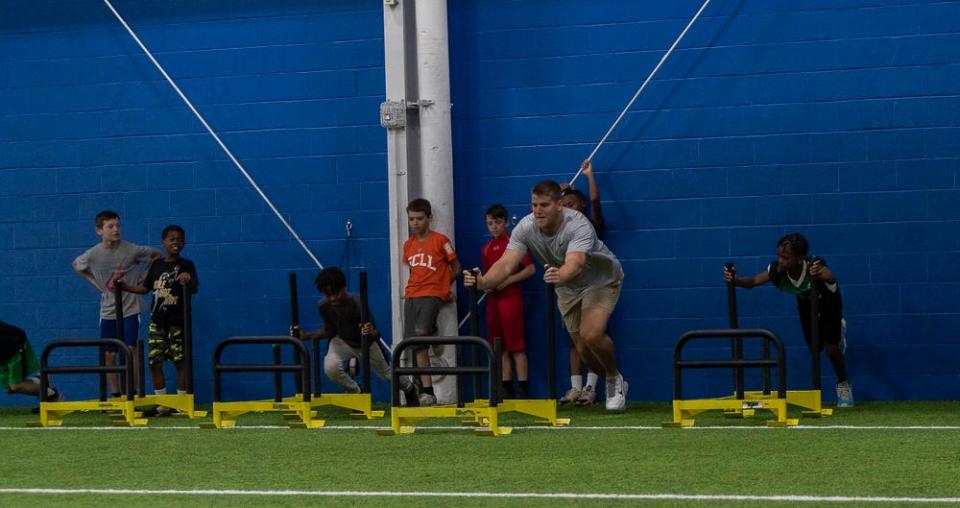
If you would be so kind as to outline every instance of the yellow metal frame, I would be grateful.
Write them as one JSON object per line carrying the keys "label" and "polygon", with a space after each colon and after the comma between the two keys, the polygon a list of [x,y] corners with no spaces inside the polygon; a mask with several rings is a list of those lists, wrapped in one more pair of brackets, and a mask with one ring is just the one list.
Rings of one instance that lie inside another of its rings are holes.
{"label": "yellow metal frame", "polygon": [[316,412],[312,410],[310,403],[301,401],[289,401],[277,402],[271,400],[263,401],[214,402],[211,411],[213,422],[202,426],[206,428],[215,428],[219,429],[235,427],[237,418],[247,413],[254,412],[260,413],[265,412],[281,412],[290,428],[317,428],[325,426],[325,420],[315,418]]}
{"label": "yellow metal frame", "polygon": [[821,390],[789,390],[785,399],[779,399],[774,391],[766,395],[761,391],[744,392],[744,399],[737,399],[732,396],[723,398],[678,400],[673,400],[673,421],[663,423],[663,427],[691,427],[695,424],[694,415],[711,410],[723,410],[726,417],[741,418],[753,417],[758,410],[766,410],[776,415],[776,420],[767,422],[767,426],[776,427],[781,426],[785,427],[798,425],[800,419],[787,417],[788,406],[797,406],[804,409],[803,416],[819,418],[832,415],[832,409],[822,408]]}
{"label": "yellow metal frame", "polygon": [[454,418],[476,422],[482,422],[487,428],[476,430],[477,435],[494,436],[508,435],[512,432],[512,428],[499,426],[497,408],[483,407],[466,407],[460,408],[452,406],[411,407],[391,407],[391,429],[378,431],[382,435],[410,434],[416,431],[416,422],[422,419],[439,418]]}
{"label": "yellow metal frame", "polygon": [[164,394],[162,395],[154,394],[141,397],[137,397],[134,401],[137,406],[150,405],[159,405],[177,410],[176,416],[182,415],[191,418],[201,418],[207,415],[207,411],[199,411],[195,409],[194,398],[194,394]]}
{"label": "yellow metal frame", "polygon": [[141,417],[141,413],[134,408],[139,403],[135,400],[128,400],[120,398],[114,398],[106,401],[95,400],[77,401],[41,402],[39,410],[39,421],[37,425],[44,427],[57,427],[62,425],[65,416],[78,411],[83,412],[92,411],[111,412],[111,417],[115,426],[142,426],[147,424],[147,419]]}
{"label": "yellow metal frame", "polygon": [[[311,397],[310,405],[314,408],[325,406],[330,406],[339,407],[351,410],[350,417],[360,419],[365,419],[369,420],[384,417],[386,413],[382,410],[374,410],[372,407],[372,398],[370,393],[356,393],[352,394],[344,393],[334,393],[332,394],[322,394],[318,396],[315,395]],[[302,394],[298,394],[292,397],[283,398],[285,402],[300,402],[304,399]]]}
{"label": "yellow metal frame", "polygon": [[[570,418],[557,418],[557,401],[553,399],[505,399],[496,406],[497,412],[502,414],[512,412],[524,414],[540,418],[535,424],[557,427],[561,426],[570,425]],[[483,407],[489,407],[489,400],[485,399],[478,399],[473,402],[465,404],[468,407],[476,408]],[[485,422],[478,421],[481,425]]]}

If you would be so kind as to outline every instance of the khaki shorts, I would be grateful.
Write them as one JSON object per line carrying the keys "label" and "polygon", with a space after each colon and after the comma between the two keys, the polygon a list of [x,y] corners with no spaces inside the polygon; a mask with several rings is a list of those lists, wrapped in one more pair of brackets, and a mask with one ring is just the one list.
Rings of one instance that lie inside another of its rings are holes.
{"label": "khaki shorts", "polygon": [[568,333],[579,333],[582,309],[587,308],[600,307],[612,314],[619,299],[623,282],[621,278],[610,285],[595,288],[591,288],[576,296],[570,296],[558,293],[557,303]]}

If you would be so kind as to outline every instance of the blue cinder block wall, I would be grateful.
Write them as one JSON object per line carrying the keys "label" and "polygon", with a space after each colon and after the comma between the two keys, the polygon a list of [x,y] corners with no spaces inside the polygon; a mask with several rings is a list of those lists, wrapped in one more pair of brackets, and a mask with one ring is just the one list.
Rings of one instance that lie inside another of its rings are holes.
{"label": "blue cinder block wall", "polygon": [[[202,288],[195,300],[196,387],[202,400],[211,400],[211,354],[217,342],[230,335],[286,335],[290,317],[287,272],[299,274],[301,320],[309,328],[319,327],[313,264],[144,55],[102,2],[13,0],[0,3],[0,258],[5,266],[0,278],[0,318],[24,326],[39,347],[54,338],[97,337],[97,292],[71,271],[70,260],[98,241],[92,219],[101,208],[121,213],[124,239],[159,247],[161,228],[173,222],[184,226],[188,235],[184,255],[196,261]],[[325,265],[347,264],[351,289],[356,290],[359,270],[369,271],[372,313],[389,329],[385,137],[378,120],[378,105],[384,94],[382,2],[371,1],[149,2],[118,0],[114,4]],[[270,396],[270,375],[228,376],[226,398]],[[73,400],[95,395],[96,383],[82,377],[54,379]],[[58,362],[96,361],[91,353],[83,361],[73,352],[59,356]],[[268,354],[238,351],[237,356],[268,358]],[[345,222],[352,220],[352,237],[347,244]],[[3,402],[26,403],[27,399],[5,397]],[[380,399],[388,393],[381,383],[377,388]]]}
{"label": "blue cinder block wall", "polygon": [[[797,1],[713,1],[594,159],[608,227],[607,242],[625,264],[626,285],[610,326],[621,368],[632,385],[631,399],[670,399],[672,345],[686,329],[726,327],[726,296],[721,280],[722,263],[735,261],[741,273],[755,273],[775,258],[775,243],[782,234],[798,231],[810,238],[812,253],[825,258],[841,282],[849,328],[848,368],[859,399],[960,398],[960,339],[958,333],[958,192],[960,113],[960,4],[955,2],[866,0]],[[542,177],[568,181],[702,2],[610,2],[482,1],[458,3],[451,16],[458,244],[468,264],[477,262],[486,234],[481,215],[488,205],[500,201],[521,218],[527,210],[529,188]],[[741,326],[770,327],[787,342],[791,387],[810,386],[810,362],[798,326],[794,301],[769,287],[739,292]],[[529,282],[527,332],[537,383],[543,378],[543,301],[540,282]],[[729,373],[691,374],[685,396],[722,395],[731,389]],[[832,399],[833,372],[823,361],[825,395]],[[558,379],[567,388],[566,351],[559,353]],[[722,348],[699,352],[704,357],[725,353]]]}
{"label": "blue cinder block wall", "polygon": [[[954,2],[900,0],[714,1],[594,160],[608,222],[607,241],[626,265],[626,287],[610,327],[634,399],[670,399],[672,343],[686,329],[724,326],[726,302],[719,274],[723,261],[735,261],[742,273],[760,271],[774,256],[776,239],[786,232],[802,231],[840,277],[850,329],[849,368],[859,399],[951,398],[960,397],[960,343],[957,333],[960,274],[951,258],[960,250],[960,209],[956,203],[960,123],[960,5]],[[110,207],[123,214],[125,239],[157,246],[164,225],[180,222],[188,231],[186,255],[197,262],[203,289],[196,299],[197,387],[203,401],[211,398],[209,357],[217,341],[235,334],[283,334],[289,320],[286,273],[300,275],[301,316],[308,327],[320,325],[312,308],[314,267],[102,4],[92,0],[9,0],[0,6],[0,180],[0,318],[24,325],[39,346],[53,338],[94,336],[97,329],[97,294],[68,268],[72,258],[97,241],[92,222],[95,212]],[[389,324],[385,138],[376,110],[384,95],[382,3],[375,0],[166,2],[121,1],[116,5],[325,265],[347,264],[353,288],[360,268],[370,271],[372,309],[381,324]],[[486,235],[481,213],[495,201],[523,217],[530,187],[541,178],[568,180],[702,2],[573,2],[469,0],[449,3],[458,247],[465,265],[476,264]],[[773,328],[789,345],[791,385],[809,384],[808,365],[791,300],[768,287],[740,293],[741,325]],[[544,395],[543,288],[536,280],[527,283],[528,331],[535,392]],[[689,395],[727,392],[729,374],[691,375]],[[268,375],[233,383],[227,397],[268,396]],[[94,394],[95,383],[72,376],[61,381],[74,399]],[[561,386],[567,376],[564,348],[558,355]],[[823,364],[825,387],[833,384],[832,370]],[[343,226],[348,218],[355,224],[349,243]],[[2,403],[27,403],[27,399],[5,397]]]}

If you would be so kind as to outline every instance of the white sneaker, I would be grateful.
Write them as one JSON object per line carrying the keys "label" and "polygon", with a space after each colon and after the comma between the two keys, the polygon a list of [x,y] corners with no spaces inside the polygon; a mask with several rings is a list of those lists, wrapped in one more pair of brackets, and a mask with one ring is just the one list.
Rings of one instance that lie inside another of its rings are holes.
{"label": "white sneaker", "polygon": [[575,404],[581,395],[582,389],[571,387],[565,394],[562,398],[558,401],[560,405],[566,405]]}
{"label": "white sneaker", "polygon": [[596,397],[596,393],[593,386],[587,385],[581,390],[578,398],[576,399],[575,404],[579,406],[589,406],[594,404]]}
{"label": "white sneaker", "polygon": [[837,400],[837,407],[854,407],[854,401],[852,393],[852,385],[848,381],[836,384]]}
{"label": "white sneaker", "polygon": [[623,378],[621,374],[616,377],[607,379],[607,386],[606,391],[607,395],[606,402],[606,410],[613,412],[621,412],[625,411],[626,405],[626,397],[628,389],[628,384]]}
{"label": "white sneaker", "polygon": [[428,393],[421,393],[419,396],[419,405],[422,407],[434,406],[437,404],[437,400],[435,396]]}

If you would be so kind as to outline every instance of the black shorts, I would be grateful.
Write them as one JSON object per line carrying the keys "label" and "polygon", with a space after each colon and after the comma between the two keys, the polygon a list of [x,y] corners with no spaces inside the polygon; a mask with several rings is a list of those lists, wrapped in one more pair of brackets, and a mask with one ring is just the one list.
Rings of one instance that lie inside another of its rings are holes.
{"label": "black shorts", "polygon": [[[842,300],[840,295],[839,288],[834,292],[826,292],[822,294],[818,304],[819,315],[818,320],[820,346],[818,350],[823,351],[824,344],[839,344],[842,336]],[[804,336],[808,348],[812,348],[811,319],[810,299],[802,298],[797,298],[799,315]]]}
{"label": "black shorts", "polygon": [[[434,297],[421,297],[417,298],[406,298],[404,305],[404,338],[435,335],[437,331],[437,319],[442,302],[440,298]],[[414,348],[417,349],[425,349],[426,346]],[[418,334],[418,330],[423,332]]]}

